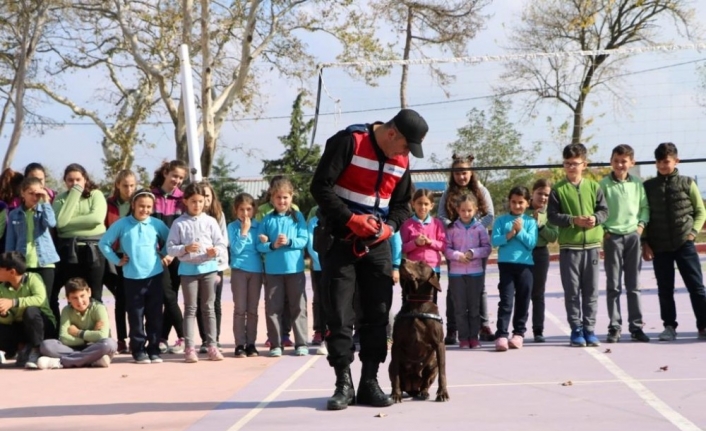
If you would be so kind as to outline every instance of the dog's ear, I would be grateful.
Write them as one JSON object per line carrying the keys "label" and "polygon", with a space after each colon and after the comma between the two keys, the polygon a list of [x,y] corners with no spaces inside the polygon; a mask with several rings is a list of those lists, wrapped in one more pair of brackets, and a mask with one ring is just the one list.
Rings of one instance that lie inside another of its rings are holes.
{"label": "dog's ear", "polygon": [[439,278],[436,272],[432,270],[432,274],[428,281],[437,291],[441,291],[442,290],[440,285]]}

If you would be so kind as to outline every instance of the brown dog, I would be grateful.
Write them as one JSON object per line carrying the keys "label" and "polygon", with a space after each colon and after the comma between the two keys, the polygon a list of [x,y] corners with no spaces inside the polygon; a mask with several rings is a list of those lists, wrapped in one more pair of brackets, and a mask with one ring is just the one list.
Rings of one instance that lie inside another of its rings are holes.
{"label": "brown dog", "polygon": [[400,268],[400,282],[403,292],[404,302],[400,311],[395,318],[393,329],[393,341],[389,371],[392,388],[391,398],[398,404],[402,399],[402,391],[418,399],[425,400],[429,398],[429,389],[438,373],[438,387],[436,401],[449,401],[445,371],[445,351],[443,325],[437,306],[433,302],[434,289],[441,290],[438,278],[434,270],[427,263],[404,260]]}

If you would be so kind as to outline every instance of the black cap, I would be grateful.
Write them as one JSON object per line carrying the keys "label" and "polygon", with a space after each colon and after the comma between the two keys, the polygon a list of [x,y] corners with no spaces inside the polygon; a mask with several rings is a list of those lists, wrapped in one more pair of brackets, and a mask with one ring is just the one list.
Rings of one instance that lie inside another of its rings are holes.
{"label": "black cap", "polygon": [[392,120],[396,128],[405,138],[408,144],[410,151],[416,158],[423,158],[422,142],[428,131],[428,126],[425,120],[416,111],[409,109],[402,109]]}

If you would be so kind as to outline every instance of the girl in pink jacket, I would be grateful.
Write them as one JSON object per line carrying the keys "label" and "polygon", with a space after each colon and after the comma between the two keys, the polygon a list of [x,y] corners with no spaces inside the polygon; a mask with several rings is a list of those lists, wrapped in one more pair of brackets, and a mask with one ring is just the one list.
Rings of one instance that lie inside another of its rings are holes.
{"label": "girl in pink jacket", "polygon": [[484,281],[484,270],[482,260],[490,255],[491,249],[489,236],[485,227],[473,217],[478,210],[477,201],[473,195],[468,194],[460,197],[456,203],[458,218],[449,228],[447,232],[447,246],[445,254],[450,263],[449,272],[449,290],[455,305],[455,313],[460,345],[460,348],[480,348],[480,343],[478,337],[480,326],[480,304]]}
{"label": "girl in pink jacket", "polygon": [[[446,234],[443,222],[430,214],[434,206],[433,193],[427,189],[417,189],[412,198],[412,206],[415,214],[404,222],[400,230],[400,234],[402,241],[402,251],[408,260],[425,262],[434,269],[438,277],[440,273],[440,267],[442,255],[446,248]],[[433,302],[437,303],[437,293],[435,289]]]}

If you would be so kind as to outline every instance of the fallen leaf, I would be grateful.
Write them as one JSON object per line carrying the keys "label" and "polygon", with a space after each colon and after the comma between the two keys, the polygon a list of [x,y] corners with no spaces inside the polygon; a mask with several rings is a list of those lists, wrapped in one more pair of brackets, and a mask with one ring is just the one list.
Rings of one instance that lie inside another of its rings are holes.
{"label": "fallen leaf", "polygon": [[572,381],[569,380],[569,381],[564,382],[560,385],[565,386],[571,386],[573,385]]}
{"label": "fallen leaf", "polygon": [[611,349],[607,349],[603,352],[607,354],[608,354],[612,353]]}
{"label": "fallen leaf", "polygon": [[127,374],[124,374],[120,377],[125,378],[129,377],[128,376]]}
{"label": "fallen leaf", "polygon": [[373,417],[382,418],[383,418],[387,416],[387,414],[383,413],[378,413],[378,414]]}
{"label": "fallen leaf", "polygon": [[661,366],[660,369],[660,371],[668,371],[668,367],[666,364],[665,366]]}

